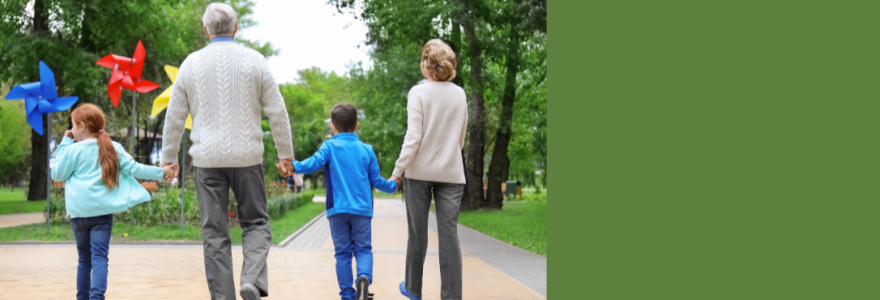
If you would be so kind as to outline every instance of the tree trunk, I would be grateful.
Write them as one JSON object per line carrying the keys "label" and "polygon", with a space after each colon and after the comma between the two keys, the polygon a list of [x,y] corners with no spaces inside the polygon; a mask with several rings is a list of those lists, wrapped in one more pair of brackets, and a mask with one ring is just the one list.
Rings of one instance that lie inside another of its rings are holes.
{"label": "tree trunk", "polygon": [[[40,135],[36,131],[32,129],[32,135],[31,139],[32,145],[32,159],[27,201],[38,201],[47,199],[47,172],[48,152],[47,148],[48,142],[48,134],[44,135]],[[48,115],[45,115],[43,119],[44,133],[48,125]]]}
{"label": "tree trunk", "polygon": [[471,89],[470,93],[471,107],[471,117],[468,131],[470,135],[467,160],[465,193],[461,203],[461,210],[473,210],[484,206],[483,179],[485,137],[484,118],[484,104],[482,84],[483,78],[483,72],[482,49],[475,32],[473,21],[467,17],[463,19],[462,25],[469,49],[471,64]]}
{"label": "tree trunk", "polygon": [[[28,201],[35,201],[47,199],[47,170],[48,154],[47,147],[49,138],[48,134],[44,136],[39,135],[36,131],[32,130],[32,154],[30,180],[27,198]],[[45,11],[44,0],[35,0],[33,8],[34,10],[33,24],[32,28],[34,35],[40,36],[48,33],[48,13]],[[48,128],[48,115],[43,118],[44,133]],[[35,81],[39,81],[38,75],[34,75]]]}
{"label": "tree trunk", "polygon": [[496,132],[494,149],[488,172],[487,206],[500,209],[503,205],[503,195],[501,189],[501,183],[507,180],[510,161],[508,155],[508,148],[511,135],[511,127],[513,108],[516,97],[516,77],[520,61],[518,49],[520,41],[518,29],[521,18],[511,18],[510,31],[510,37],[508,45],[508,53],[506,59],[506,69],[507,69],[504,93],[502,97],[502,108],[500,120],[500,124]]}
{"label": "tree trunk", "polygon": [[[464,84],[464,80],[462,76],[462,58],[460,48],[461,50],[461,25],[458,20],[452,19],[450,22],[452,29],[449,40],[451,48],[453,49],[456,59],[456,77],[451,81],[463,89],[465,88]],[[467,158],[465,148],[460,151],[463,164],[463,169],[467,171]],[[463,194],[464,199],[468,199],[468,189],[466,188]],[[464,205],[461,205],[460,210],[466,210]]]}

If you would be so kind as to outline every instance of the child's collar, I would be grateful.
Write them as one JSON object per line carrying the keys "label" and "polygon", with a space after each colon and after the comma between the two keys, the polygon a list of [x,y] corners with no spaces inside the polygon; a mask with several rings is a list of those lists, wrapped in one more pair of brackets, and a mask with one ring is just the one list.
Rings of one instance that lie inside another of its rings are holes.
{"label": "child's collar", "polygon": [[335,139],[339,138],[342,139],[348,139],[359,140],[359,136],[355,133],[351,132],[342,132],[337,134],[332,138]]}

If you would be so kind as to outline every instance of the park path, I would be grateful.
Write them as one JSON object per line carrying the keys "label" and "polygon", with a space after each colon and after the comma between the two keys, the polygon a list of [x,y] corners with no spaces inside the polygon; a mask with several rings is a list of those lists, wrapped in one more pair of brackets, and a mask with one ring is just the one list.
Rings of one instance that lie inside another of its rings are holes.
{"label": "park path", "polygon": [[[110,250],[110,266],[107,299],[208,299],[201,245],[136,245],[114,244]],[[516,248],[463,226],[458,226],[463,253],[464,299],[546,299],[546,258]],[[269,270],[269,299],[338,299],[332,245],[326,219],[321,217],[284,247],[273,247],[268,258]],[[57,299],[71,299],[75,294],[77,252],[72,244],[0,245],[0,298]],[[376,199],[373,223],[374,280],[371,290],[378,299],[405,299],[399,294],[397,286],[403,280],[407,233],[405,205],[401,200]],[[436,228],[432,213],[428,255],[425,266],[423,299],[439,299],[440,281]],[[237,288],[242,258],[240,246],[233,246],[233,253],[235,281]]]}
{"label": "park path", "polygon": [[0,228],[20,226],[23,225],[45,222],[46,220],[42,212],[36,212],[32,213],[26,213],[12,214],[0,215]]}

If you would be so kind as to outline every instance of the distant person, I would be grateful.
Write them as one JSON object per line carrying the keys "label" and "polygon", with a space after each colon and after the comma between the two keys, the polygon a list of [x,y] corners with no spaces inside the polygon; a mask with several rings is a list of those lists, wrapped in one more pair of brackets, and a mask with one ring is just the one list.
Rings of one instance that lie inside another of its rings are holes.
{"label": "distant person", "polygon": [[112,141],[104,129],[106,123],[104,113],[94,104],[84,104],[77,107],[71,114],[72,129],[66,131],[51,167],[51,178],[55,181],[65,181],[65,202],[66,212],[70,217],[79,259],[76,284],[78,300],[103,299],[107,288],[109,244],[113,223],[113,213],[122,212],[140,203],[151,200],[150,195],[135,179],[164,179],[170,182],[178,165],[170,165],[162,168],[136,163],[120,144]]}
{"label": "distant person", "polygon": [[289,119],[285,104],[264,58],[260,53],[233,42],[237,29],[237,14],[230,5],[219,3],[210,3],[203,14],[203,29],[211,42],[205,47],[189,55],[180,67],[166,113],[163,136],[162,165],[176,163],[187,114],[192,114],[191,150],[194,178],[201,214],[205,271],[210,297],[216,300],[236,300],[231,243],[228,222],[228,193],[231,188],[238,202],[238,217],[242,230],[243,263],[240,280],[240,296],[247,300],[253,300],[268,296],[268,267],[266,263],[272,238],[267,207],[267,197],[262,163],[264,147],[261,123],[262,111],[268,118],[277,151],[278,168],[282,176],[291,176],[284,165],[292,161],[294,156]]}
{"label": "distant person", "polygon": [[[371,220],[373,216],[373,208],[372,186],[386,193],[394,193],[398,184],[394,181],[381,178],[380,169],[372,146],[362,143],[355,132],[358,128],[357,111],[350,103],[339,103],[331,110],[331,125],[334,135],[330,140],[325,141],[313,156],[301,162],[295,161],[293,165],[297,174],[308,174],[323,168],[327,181],[326,214],[329,221],[335,250],[337,280],[339,285],[341,300],[367,300],[369,295],[368,289],[372,281],[372,271]],[[357,259],[357,274],[356,289],[352,288],[352,255]]]}
{"label": "distant person", "polygon": [[462,299],[462,257],[457,232],[457,226],[461,200],[466,182],[461,153],[464,143],[468,119],[466,97],[463,89],[449,81],[455,77],[456,59],[453,50],[438,38],[424,44],[420,63],[421,71],[427,81],[416,85],[409,90],[407,107],[408,125],[401,151],[390,179],[403,182],[408,224],[408,237],[405,278],[399,287],[401,293],[411,299],[420,299],[422,295],[424,263],[428,246],[428,220],[432,197],[435,201],[439,242],[441,285],[441,299]]}
{"label": "distant person", "polygon": [[288,176],[287,183],[292,194],[296,192],[295,185],[294,175]]}
{"label": "distant person", "polygon": [[294,184],[296,188],[296,193],[300,193],[302,188],[304,184],[303,178],[303,174],[295,173],[293,176],[294,180]]}

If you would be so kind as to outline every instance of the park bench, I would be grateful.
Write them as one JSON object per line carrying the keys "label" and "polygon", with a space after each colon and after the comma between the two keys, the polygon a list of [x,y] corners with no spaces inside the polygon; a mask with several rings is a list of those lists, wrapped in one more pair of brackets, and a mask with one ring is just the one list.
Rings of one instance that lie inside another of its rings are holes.
{"label": "park bench", "polygon": [[[516,199],[517,195],[519,198],[519,200],[522,200],[522,189],[520,185],[519,185],[517,181],[506,181],[508,182],[501,183],[501,187],[502,193],[508,200],[512,199]],[[483,191],[485,195],[488,189],[488,183],[483,183]],[[509,191],[507,189],[507,185],[516,186],[516,188]]]}
{"label": "park bench", "polygon": [[158,187],[157,182],[152,181],[150,182],[141,182],[141,185],[149,192],[154,192],[158,190]]}

